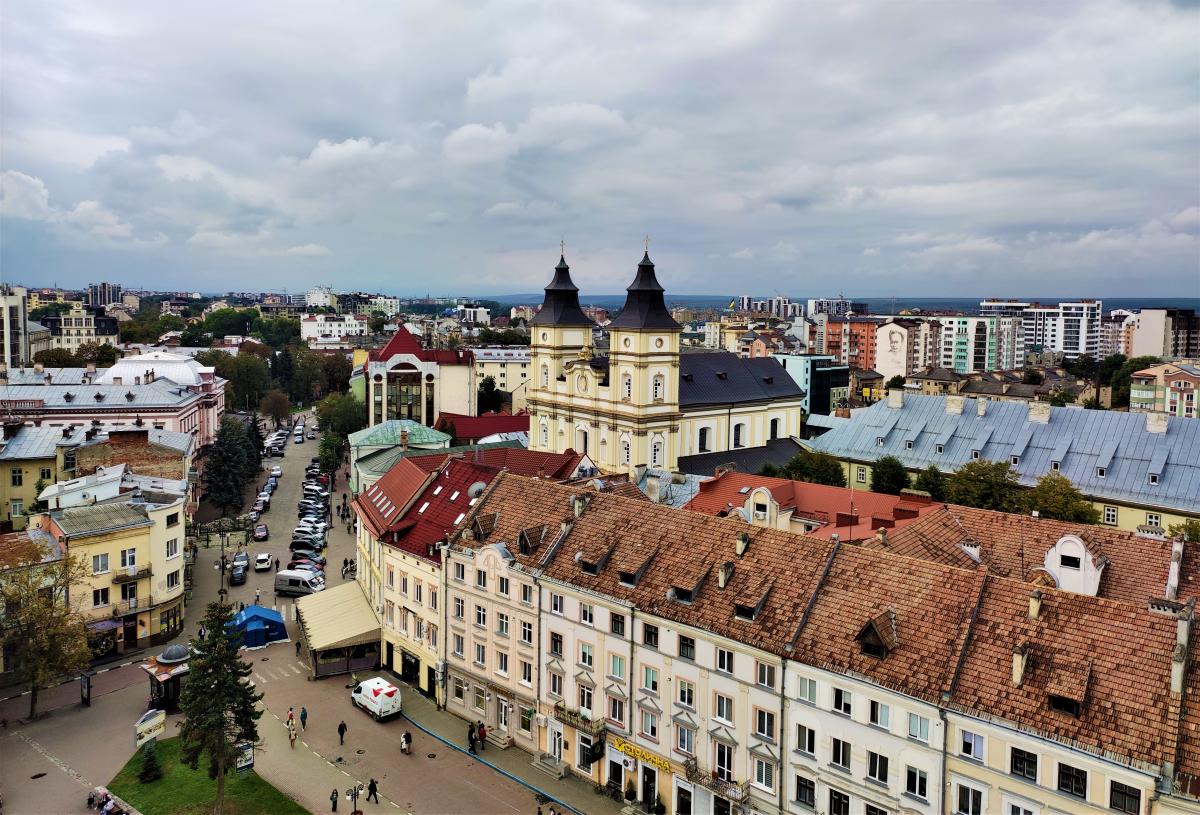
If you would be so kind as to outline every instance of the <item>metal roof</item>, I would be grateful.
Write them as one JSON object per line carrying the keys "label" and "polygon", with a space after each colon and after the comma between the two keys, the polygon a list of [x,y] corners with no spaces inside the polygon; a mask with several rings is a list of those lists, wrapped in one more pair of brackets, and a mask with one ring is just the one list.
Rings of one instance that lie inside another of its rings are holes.
{"label": "metal roof", "polygon": [[[976,400],[966,399],[961,414],[946,413],[947,401],[960,397],[904,395],[902,406],[894,409],[882,400],[807,443],[811,448],[842,458],[871,461],[889,455],[898,458],[908,469],[923,469],[933,464],[943,471],[953,471],[972,460],[972,449],[980,450],[980,459],[1008,462],[1013,455],[1020,456],[1015,469],[1022,484],[1031,485],[1051,470],[1051,461],[1059,462],[1059,471],[1073,482],[1085,495],[1195,513],[1200,506],[1200,420],[1168,417],[1166,433],[1149,433],[1147,414],[1051,407],[1049,422],[1029,422],[1030,403],[989,401],[983,416],[978,415]],[[889,434],[881,447],[877,443],[880,428],[896,416],[896,426],[905,431],[924,423],[910,451],[904,443],[907,432]],[[1151,484],[1149,476],[1159,469],[1158,484]],[[936,452],[937,443],[945,446],[942,455]],[[1105,468],[1103,477],[1098,476],[1097,467]],[[987,433],[985,444],[977,443]]]}
{"label": "metal roof", "polygon": [[802,400],[804,393],[779,361],[769,357],[765,358],[745,359],[729,352],[680,354],[679,399],[680,406],[720,405],[788,399]]}
{"label": "metal roof", "polygon": [[87,428],[82,425],[73,429],[68,437],[62,436],[65,428],[24,426],[18,430],[15,436],[2,443],[0,450],[0,460],[46,459],[54,457],[58,446],[77,446],[83,441]]}
{"label": "metal roof", "polygon": [[402,443],[401,435],[405,430],[408,434],[408,442],[410,446],[428,446],[435,445],[439,447],[447,446],[451,440],[451,436],[424,425],[419,422],[406,420],[388,420],[348,435],[351,447],[398,445]]}
{"label": "metal roof", "polygon": [[56,381],[51,384],[11,384],[11,377],[10,384],[0,387],[0,400],[42,400],[46,408],[71,409],[85,411],[91,407],[104,408],[126,408],[176,406],[199,398],[199,394],[194,393],[170,381],[159,379],[147,385],[126,385],[66,384]]}
{"label": "metal roof", "polygon": [[89,536],[127,528],[152,525],[144,511],[124,503],[119,504],[98,504],[90,506],[75,507],[53,512],[52,516],[63,531],[68,537]]}

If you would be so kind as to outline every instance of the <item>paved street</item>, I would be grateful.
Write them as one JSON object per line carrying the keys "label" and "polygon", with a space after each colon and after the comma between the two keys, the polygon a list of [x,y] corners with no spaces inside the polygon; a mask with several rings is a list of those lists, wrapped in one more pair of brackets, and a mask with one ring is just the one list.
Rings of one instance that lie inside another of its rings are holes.
{"label": "paved street", "polygon": [[[311,682],[309,669],[292,648],[296,631],[294,600],[274,597],[274,572],[249,573],[246,585],[230,587],[231,602],[252,604],[258,589],[262,605],[281,611],[292,639],[244,654],[267,711],[259,723],[264,745],[256,755],[256,771],[311,812],[329,812],[329,793],[376,777],[380,786],[381,810],[417,813],[535,813],[538,807],[532,789],[504,775],[508,773],[585,813],[616,813],[618,808],[583,782],[555,780],[530,767],[530,756],[518,750],[489,749],[479,760],[454,747],[464,748],[466,723],[436,708],[406,686],[403,691],[406,716],[380,724],[351,705],[345,676]],[[28,696],[0,702],[0,718],[9,722],[0,735],[0,782],[6,814],[84,812],[88,786],[106,783],[132,755],[132,724],[145,711],[148,683],[137,663],[122,667],[120,661],[94,678],[92,708],[81,707],[75,681],[43,693],[39,707],[52,715],[26,726],[17,721],[27,712]],[[314,440],[301,445],[288,444],[286,457],[265,462],[284,466],[284,475],[263,520],[272,529],[270,541],[250,545],[250,558],[265,550],[285,564],[306,466],[319,447]],[[216,546],[199,552],[192,601],[186,613],[185,635],[194,636],[205,605],[217,596],[221,575],[212,567],[221,550]],[[340,585],[342,559],[353,556],[353,538],[337,523],[329,535],[327,582]],[[308,728],[293,750],[288,746],[283,722],[289,707],[309,709]],[[407,730],[413,734],[413,754],[407,757],[399,752],[400,735]],[[338,745],[337,723],[344,719],[349,727],[345,746]],[[343,470],[333,493],[338,504],[347,486]],[[368,812],[377,805],[360,803]],[[344,800],[338,811],[350,811]]]}

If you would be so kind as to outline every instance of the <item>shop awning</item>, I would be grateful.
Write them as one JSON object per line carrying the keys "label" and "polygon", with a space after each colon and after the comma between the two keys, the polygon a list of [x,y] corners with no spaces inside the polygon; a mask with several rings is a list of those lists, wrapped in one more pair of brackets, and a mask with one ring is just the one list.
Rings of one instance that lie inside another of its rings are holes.
{"label": "shop awning", "polygon": [[380,623],[358,583],[352,581],[302,598],[297,603],[297,610],[309,647],[316,652],[374,642],[379,642],[381,634]]}

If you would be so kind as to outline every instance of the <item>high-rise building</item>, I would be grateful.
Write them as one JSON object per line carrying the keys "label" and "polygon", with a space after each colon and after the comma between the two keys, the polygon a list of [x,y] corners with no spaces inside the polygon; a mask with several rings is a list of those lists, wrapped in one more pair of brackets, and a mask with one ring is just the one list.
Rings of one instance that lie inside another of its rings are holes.
{"label": "high-rise building", "polygon": [[957,317],[938,317],[941,324],[941,356],[940,367],[963,373],[1013,369],[1023,365],[1025,351],[1023,322],[1021,318],[1009,316],[961,316]]}
{"label": "high-rise building", "polygon": [[122,303],[122,286],[116,283],[104,282],[87,284],[86,303],[92,306],[106,306],[112,303]]}
{"label": "high-rise building", "polygon": [[27,290],[23,287],[0,286],[0,355],[0,362],[11,368],[18,368],[31,359],[29,337],[27,302]]}
{"label": "high-rise building", "polygon": [[878,326],[876,335],[874,369],[884,377],[885,382],[895,376],[907,376],[918,371],[937,366],[941,356],[941,323],[936,320],[901,318],[890,320]]}
{"label": "high-rise building", "polygon": [[1098,356],[1100,349],[1101,319],[1104,310],[1100,300],[1083,300],[1053,304],[1042,304],[1011,300],[988,299],[980,302],[981,316],[1018,317],[1022,320],[1024,346],[1026,351],[1062,353],[1066,359],[1074,359],[1084,355]]}
{"label": "high-rise building", "polygon": [[1192,309],[1143,309],[1133,319],[1130,348],[1130,356],[1154,356],[1166,359],[1174,359],[1200,356],[1200,316]]}

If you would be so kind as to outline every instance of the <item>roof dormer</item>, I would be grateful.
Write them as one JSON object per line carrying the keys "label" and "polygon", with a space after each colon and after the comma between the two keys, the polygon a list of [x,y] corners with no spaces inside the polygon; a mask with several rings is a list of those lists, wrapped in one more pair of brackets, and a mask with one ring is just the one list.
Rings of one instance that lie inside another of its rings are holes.
{"label": "roof dormer", "polygon": [[1056,658],[1050,668],[1051,675],[1046,687],[1048,705],[1053,710],[1076,717],[1080,716],[1086,701],[1088,687],[1090,683],[1091,665],[1090,661]]}
{"label": "roof dormer", "polygon": [[862,654],[883,660],[899,645],[896,615],[893,609],[887,608],[868,620],[856,637]]}

